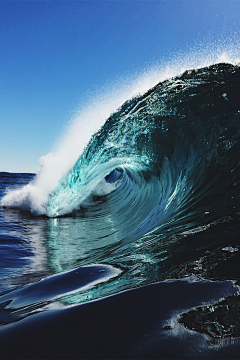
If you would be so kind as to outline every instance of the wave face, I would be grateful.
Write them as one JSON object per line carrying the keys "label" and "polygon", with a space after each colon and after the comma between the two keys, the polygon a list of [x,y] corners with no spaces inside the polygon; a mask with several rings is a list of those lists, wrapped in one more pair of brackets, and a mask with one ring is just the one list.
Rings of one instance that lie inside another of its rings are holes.
{"label": "wave face", "polygon": [[124,219],[126,227],[131,226],[131,234],[142,235],[169,221],[182,223],[182,219],[187,219],[189,228],[191,224],[191,219],[208,214],[208,219],[218,218],[238,207],[240,194],[239,181],[240,91],[240,67],[227,64],[217,64],[202,69],[187,71],[180,76],[161,82],[145,94],[124,103],[120,109],[109,117],[104,125],[93,137],[71,170],[65,174],[54,191],[50,194],[46,208],[47,216],[54,217],[69,214],[104,199],[116,204],[116,210]]}

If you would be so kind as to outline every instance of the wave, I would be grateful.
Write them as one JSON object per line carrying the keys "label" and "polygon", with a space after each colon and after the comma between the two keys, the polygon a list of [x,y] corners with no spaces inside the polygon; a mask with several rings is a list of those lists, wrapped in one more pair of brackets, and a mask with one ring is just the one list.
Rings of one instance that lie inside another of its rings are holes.
{"label": "wave", "polygon": [[[207,213],[209,222],[238,209],[239,203],[240,105],[240,70],[238,65],[220,63],[197,69],[188,70],[181,74],[159,83],[142,95],[136,96],[127,101],[115,112],[110,115],[105,123],[92,137],[76,161],[76,155],[69,158],[61,151],[57,155],[62,154],[64,166],[57,169],[56,154],[49,155],[44,161],[43,168],[34,181],[22,188],[9,191],[1,201],[1,206],[18,208],[29,211],[36,215],[44,214],[50,217],[56,217],[75,213],[89,206],[97,217],[97,203],[105,201],[110,201],[120,216],[125,213],[122,225],[131,236],[138,237],[167,224],[187,224],[188,228],[197,225],[197,219]],[[56,173],[53,177],[46,176],[49,172]],[[102,123],[105,114],[98,120]]]}
{"label": "wave", "polygon": [[211,213],[208,219],[221,217],[239,206],[239,146],[240,124],[239,84],[240,76],[239,66],[219,64],[197,70],[187,71],[182,75],[159,84],[142,96],[137,97],[127,102],[107,120],[105,124],[93,137],[83,153],[71,170],[63,177],[59,184],[50,195],[46,209],[47,214],[52,217],[68,214],[78,210],[84,205],[96,202],[96,197],[108,196],[108,200],[116,204],[117,212],[128,214],[129,221],[121,226],[132,228],[130,232],[140,236],[168,221],[180,222],[187,218],[189,228],[192,224],[190,220],[206,213]]}
{"label": "wave", "polygon": [[[1,206],[19,208],[21,212],[5,209],[2,213],[6,222],[15,223],[16,215],[21,219],[21,228],[26,226],[27,244],[31,239],[35,263],[47,264],[47,274],[63,273],[94,264],[109,264],[115,268],[123,270],[120,276],[83,291],[71,288],[69,296],[60,289],[57,294],[65,304],[72,304],[98,298],[131,288],[171,278],[180,278],[194,274],[201,277],[216,279],[215,268],[226,260],[237,264],[238,256],[232,261],[231,252],[236,253],[239,246],[240,160],[240,66],[227,63],[219,63],[186,71],[181,74],[160,82],[143,94],[132,97],[111,114],[83,149],[69,159],[65,151],[69,138],[60,151],[44,159],[42,170],[33,181],[21,188],[9,191],[2,199]],[[233,266],[227,276],[224,271],[223,277],[234,279],[239,275]],[[25,183],[31,178],[19,175],[19,183]],[[42,218],[23,213],[24,209],[35,215],[44,215],[49,217]],[[14,178],[9,184],[17,183]]]}

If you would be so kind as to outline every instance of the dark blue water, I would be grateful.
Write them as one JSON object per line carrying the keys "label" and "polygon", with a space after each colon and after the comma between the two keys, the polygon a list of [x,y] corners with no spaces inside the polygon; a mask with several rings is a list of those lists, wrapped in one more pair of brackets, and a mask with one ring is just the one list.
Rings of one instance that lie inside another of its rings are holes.
{"label": "dark blue water", "polygon": [[239,293],[240,269],[239,265],[240,225],[240,68],[229,64],[217,64],[204,69],[193,70],[159,84],[145,94],[127,102],[113,114],[93,137],[73,167],[64,174],[55,188],[47,193],[42,191],[48,179],[42,180],[41,175],[0,173],[0,296],[0,341],[3,357],[38,358],[176,358],[183,357],[238,358],[240,329],[239,325],[240,311]]}

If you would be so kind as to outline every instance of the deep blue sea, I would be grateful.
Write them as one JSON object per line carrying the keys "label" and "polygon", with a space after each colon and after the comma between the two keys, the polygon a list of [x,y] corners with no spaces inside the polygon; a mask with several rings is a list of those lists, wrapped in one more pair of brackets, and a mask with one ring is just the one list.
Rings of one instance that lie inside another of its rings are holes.
{"label": "deep blue sea", "polygon": [[183,358],[239,358],[240,346],[240,160],[240,67],[229,64],[216,64],[211,66],[187,71],[178,76],[159,83],[145,93],[127,101],[108,118],[103,126],[93,135],[76,162],[64,171],[52,170],[58,180],[47,176],[54,157],[36,174],[0,173],[0,358],[112,358],[130,359]]}

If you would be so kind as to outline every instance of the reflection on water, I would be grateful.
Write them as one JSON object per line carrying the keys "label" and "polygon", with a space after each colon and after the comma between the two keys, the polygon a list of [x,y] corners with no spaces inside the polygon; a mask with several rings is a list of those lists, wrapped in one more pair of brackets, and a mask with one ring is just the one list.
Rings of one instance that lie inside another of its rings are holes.
{"label": "reflection on water", "polygon": [[117,248],[117,244],[122,240],[121,233],[116,226],[116,220],[111,213],[102,214],[97,218],[91,217],[91,213],[89,214],[83,213],[73,218],[71,217],[48,219],[47,224],[48,230],[46,234],[49,258],[49,263],[52,269],[56,272],[64,271],[75,266],[81,266],[93,263],[104,261],[113,250]]}
{"label": "reflection on water", "polygon": [[[42,218],[34,219],[28,215],[16,210],[1,210],[0,215],[0,223],[1,221],[0,232],[1,239],[0,250],[5,261],[0,263],[0,267],[2,275],[0,290],[7,290],[10,286],[10,288],[23,285],[42,277],[49,273],[48,258],[47,254],[46,241],[44,234],[46,231],[46,219]],[[6,247],[9,247],[9,252],[6,251]]]}
{"label": "reflection on water", "polygon": [[[25,249],[25,253],[17,254],[13,257],[5,258],[5,262],[0,264],[1,274],[1,292],[38,281],[51,275],[68,271],[84,266],[95,264],[109,264],[124,271],[118,277],[112,278],[104,284],[98,284],[87,291],[80,290],[61,299],[62,302],[69,304],[83,302],[87,300],[97,298],[138,286],[170,278],[176,278],[194,275],[206,278],[212,278],[212,273],[218,263],[224,260],[215,257],[215,248],[224,248],[229,245],[238,244],[239,236],[237,229],[239,225],[239,215],[224,217],[217,221],[209,222],[207,213],[205,223],[199,228],[199,222],[195,224],[192,231],[182,231],[187,228],[183,221],[180,227],[178,222],[174,219],[143,236],[137,239],[126,217],[127,211],[121,203],[121,198],[117,197],[119,202],[117,209],[113,206],[117,201],[110,196],[96,199],[92,204],[71,216],[57,218],[35,217],[17,210],[2,209],[0,213],[2,225],[0,235],[2,236],[1,247],[11,238],[11,247]],[[195,264],[203,264],[204,256],[208,258],[208,263],[212,267],[200,267]],[[141,210],[136,221],[141,222]],[[232,252],[231,257],[235,256],[235,252]],[[203,222],[204,217],[199,221]],[[229,278],[233,278],[232,274]]]}
{"label": "reflection on water", "polygon": [[[87,207],[77,212],[72,216],[56,218],[38,217],[17,210],[1,209],[2,221],[6,225],[8,234],[24,242],[28,247],[30,251],[27,256],[28,264],[14,269],[4,281],[4,290],[31,283],[48,276],[92,264],[110,264],[125,270],[118,279],[112,279],[102,290],[101,285],[96,287],[96,290],[90,289],[88,293],[84,292],[78,296],[74,294],[67,302],[77,302],[102,296],[141,284],[146,277],[150,280],[149,273],[143,271],[143,264],[154,265],[151,254],[143,254],[140,250],[139,243],[134,242],[136,235],[133,230],[137,225],[145,220],[145,213],[152,204],[146,204],[145,209],[139,209],[138,201],[133,202],[133,214],[130,221],[127,209],[128,205],[123,198],[119,197],[116,191],[113,195],[102,197],[95,197]],[[10,258],[8,267],[12,266]]]}

